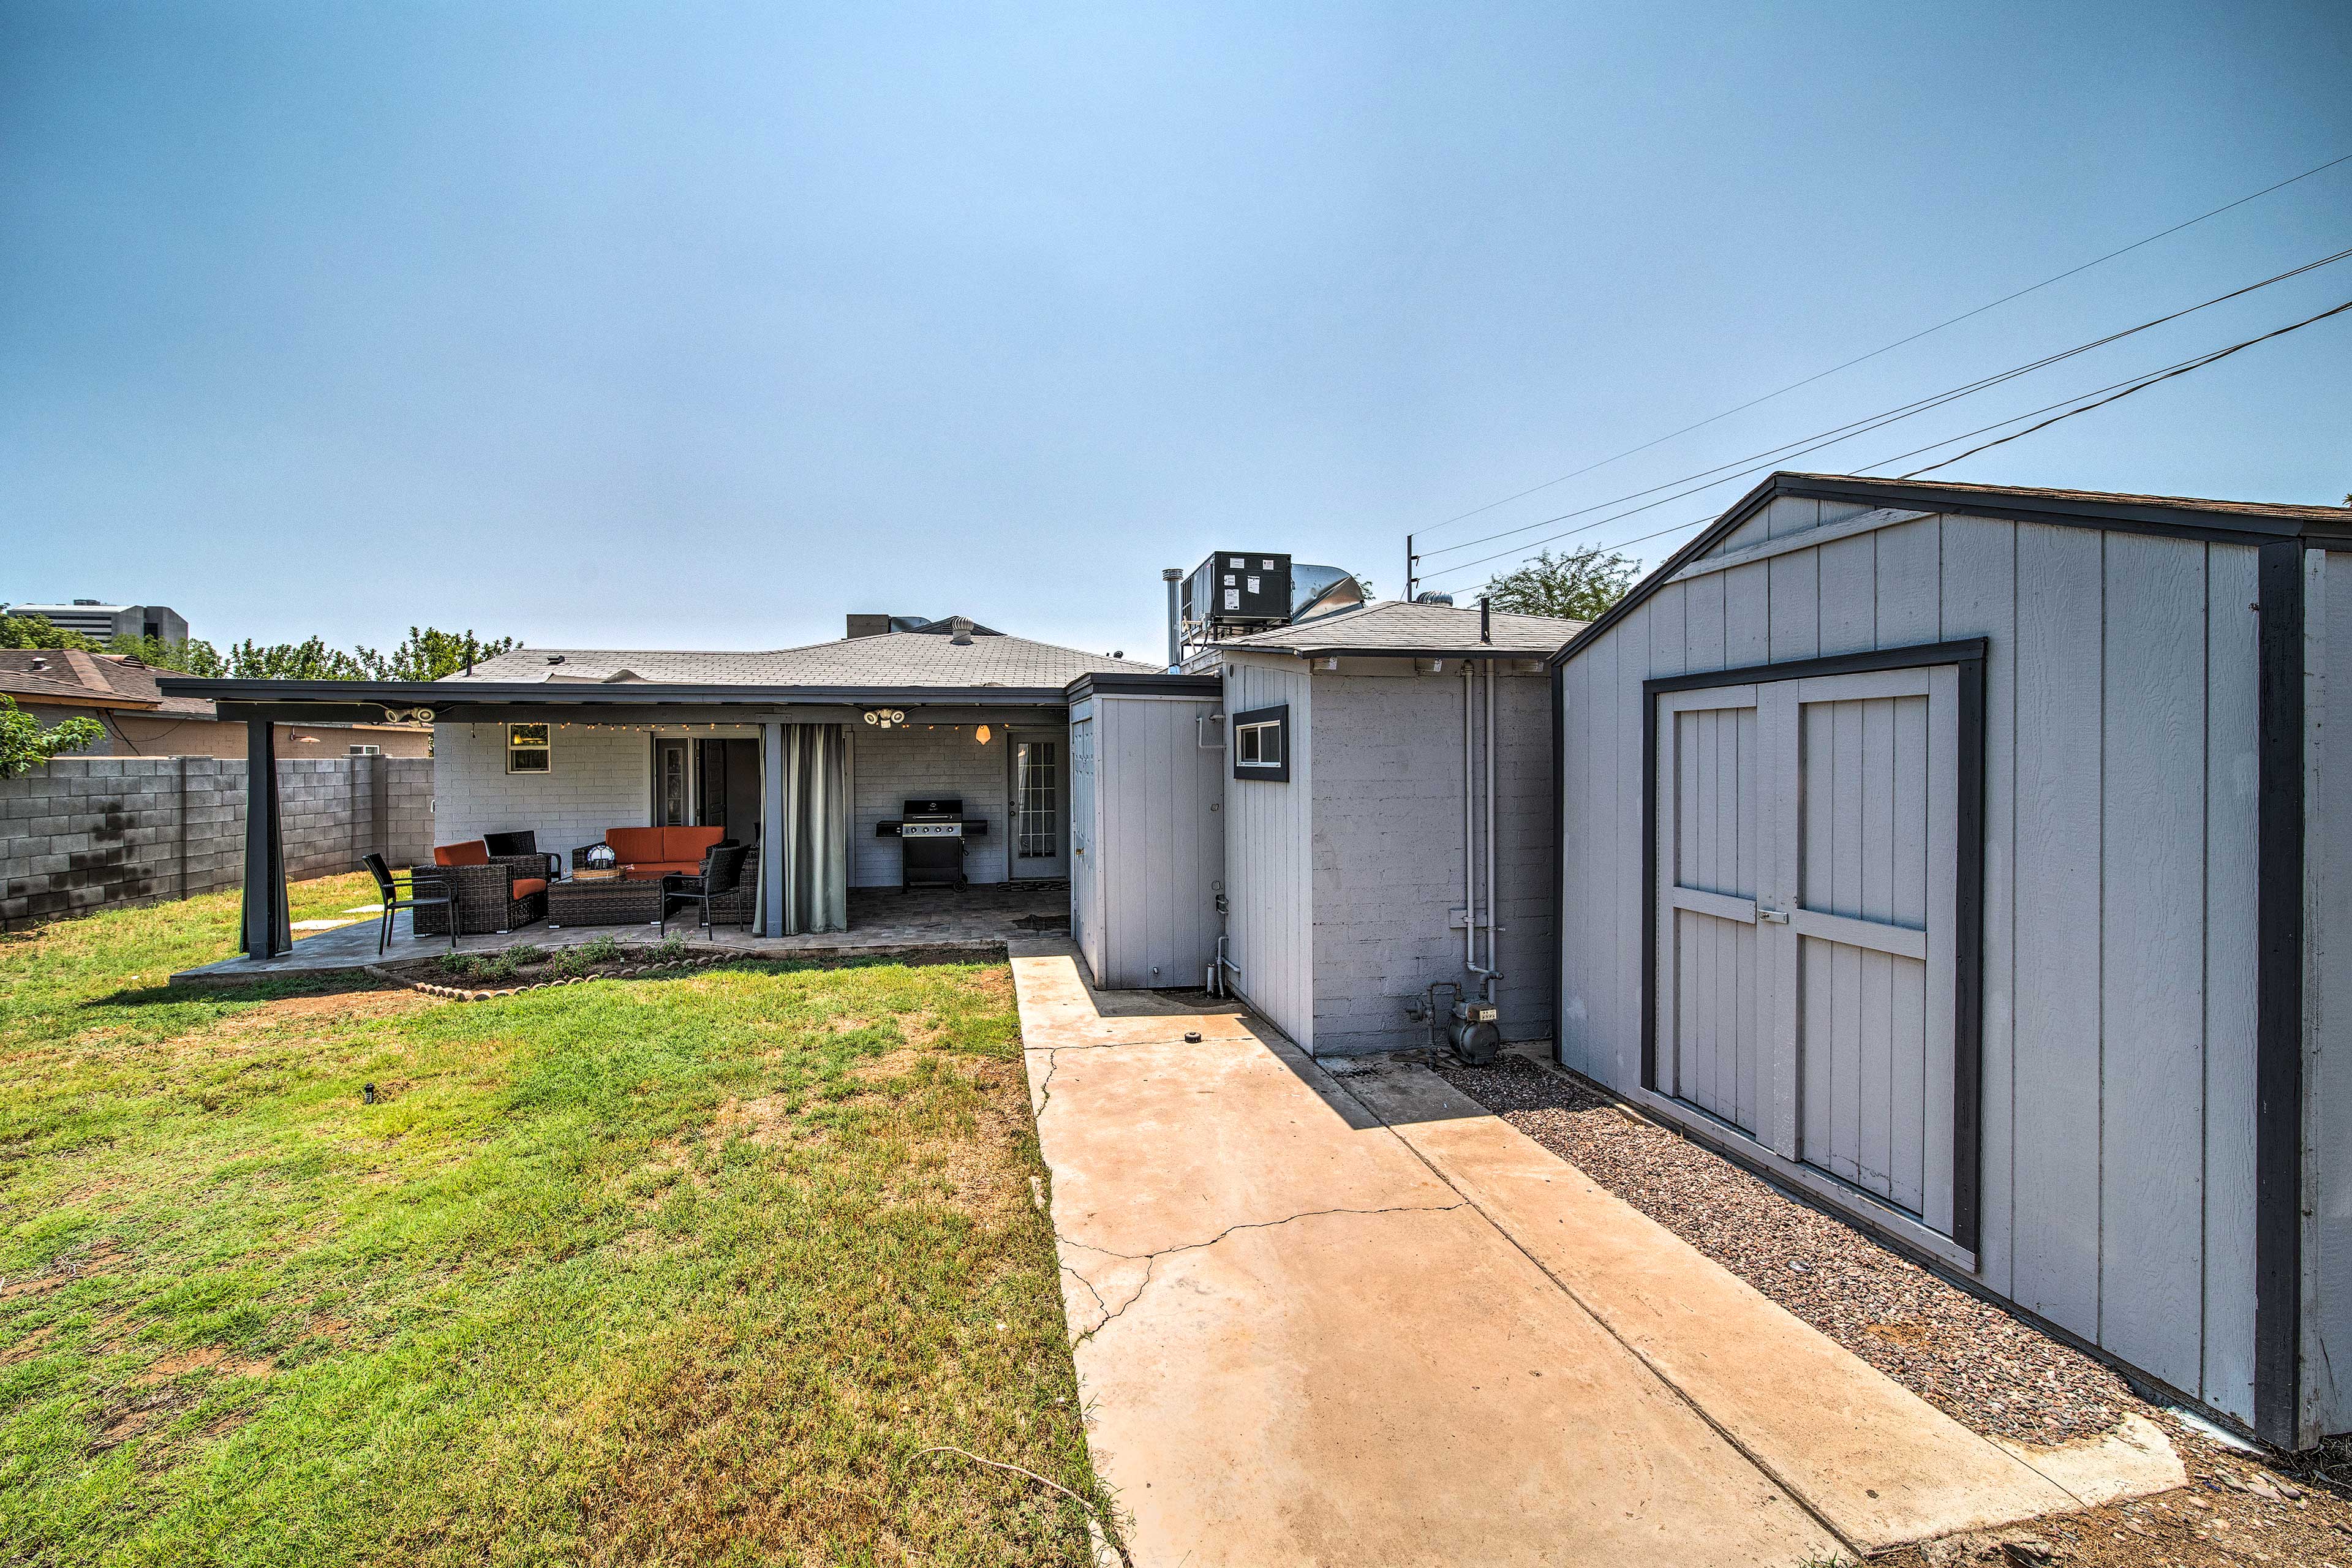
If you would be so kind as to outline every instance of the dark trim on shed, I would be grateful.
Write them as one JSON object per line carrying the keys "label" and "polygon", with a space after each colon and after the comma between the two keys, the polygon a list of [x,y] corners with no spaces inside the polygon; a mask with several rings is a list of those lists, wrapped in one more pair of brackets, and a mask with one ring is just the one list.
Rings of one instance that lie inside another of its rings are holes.
{"label": "dark trim on shed", "polygon": [[1553,658],[1558,650],[1541,647],[1516,648],[1485,645],[1442,647],[1365,647],[1343,645],[1308,647],[1243,647],[1238,650],[1265,653],[1289,652],[1303,659],[1338,658],[1484,660],[1490,661],[1510,660],[1544,661]]}
{"label": "dark trim on shed", "polygon": [[[1983,881],[1985,861],[1986,673],[1989,640],[1971,638],[1644,679],[1643,686],[1643,961],[1641,973],[1641,1087],[1661,1095],[1658,1079],[1657,996],[1659,966],[1657,904],[1659,770],[1657,699],[1663,693],[1952,664],[1958,670],[1957,836],[1954,899],[1953,1241],[1973,1254],[1980,1242]],[[1556,692],[1563,671],[1554,667]]]}
{"label": "dark trim on shed", "polygon": [[1061,689],[1065,700],[1074,703],[1093,696],[1167,695],[1193,697],[1214,700],[1222,695],[1222,679],[1216,675],[1091,673],[1077,677]]}
{"label": "dark trim on shed", "polygon": [[1550,856],[1554,933],[1551,947],[1555,971],[1552,1055],[1555,1064],[1564,1064],[1562,1037],[1567,1017],[1565,990],[1568,889],[1565,865],[1565,670],[1556,664],[1550,668],[1550,693],[1551,816],[1552,848]]}
{"label": "dark trim on shed", "polygon": [[2305,548],[2292,542],[2263,544],[2259,552],[2257,858],[2255,1332],[2254,1426],[2263,1441],[2294,1448],[2301,1437],[2304,1041],[2305,749]]}

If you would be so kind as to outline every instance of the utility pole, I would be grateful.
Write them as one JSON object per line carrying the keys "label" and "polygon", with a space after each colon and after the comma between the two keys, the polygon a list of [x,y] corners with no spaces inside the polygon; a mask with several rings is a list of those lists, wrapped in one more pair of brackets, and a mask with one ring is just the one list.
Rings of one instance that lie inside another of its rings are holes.
{"label": "utility pole", "polygon": [[1403,602],[1412,603],[1415,597],[1415,580],[1417,558],[1413,549],[1413,534],[1408,533],[1405,542],[1405,563],[1404,584],[1402,596]]}

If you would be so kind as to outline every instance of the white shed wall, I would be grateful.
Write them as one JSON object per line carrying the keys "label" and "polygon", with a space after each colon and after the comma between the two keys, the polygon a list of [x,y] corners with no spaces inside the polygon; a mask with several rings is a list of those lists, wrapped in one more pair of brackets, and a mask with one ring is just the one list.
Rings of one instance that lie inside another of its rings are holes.
{"label": "white shed wall", "polygon": [[1286,703],[1290,709],[1291,778],[1287,783],[1232,779],[1229,752],[1219,752],[1225,802],[1228,955],[1243,971],[1234,984],[1243,997],[1305,1049],[1316,1049],[1311,932],[1314,916],[1310,804],[1314,781],[1313,685],[1304,665],[1293,658],[1231,656],[1223,666],[1226,713]]}
{"label": "white shed wall", "polygon": [[[1565,668],[1560,1060],[1624,1092],[1638,1091],[1642,1030],[1643,680],[1646,678],[1969,637],[1988,637],[1981,1233],[1977,1274],[1989,1288],[2217,1408],[2252,1419],[2253,1288],[2255,566],[2252,548],[1958,516],[1930,515],[1668,584]],[[1714,553],[1853,521],[1865,509],[1781,499]]]}
{"label": "white shed wall", "polygon": [[1073,868],[1073,879],[1090,878],[1091,925],[1085,946],[1098,984],[1109,988],[1157,988],[1203,985],[1221,924],[1213,901],[1224,874],[1224,796],[1227,752],[1216,745],[1223,727],[1212,727],[1211,747],[1203,749],[1201,721],[1216,710],[1215,701],[1160,696],[1098,695],[1089,706],[1094,716],[1092,813],[1086,867]]}

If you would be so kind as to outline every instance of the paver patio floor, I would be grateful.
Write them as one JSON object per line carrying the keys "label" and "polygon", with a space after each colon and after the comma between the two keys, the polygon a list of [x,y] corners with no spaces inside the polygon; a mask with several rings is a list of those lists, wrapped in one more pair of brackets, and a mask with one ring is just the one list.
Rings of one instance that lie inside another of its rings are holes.
{"label": "paver patio floor", "polygon": [[1200,1013],[1148,994],[1090,993],[1066,940],[1013,945],[1024,1038],[1095,1463],[1131,1517],[1126,1539],[1139,1564],[1229,1563],[1797,1564],[2081,1506],[2092,1486],[2105,1496],[2180,1484],[2171,1451],[2129,1442],[2042,1466],[1972,1434],[1795,1319],[1423,1069],[1391,1063],[1335,1076],[1239,1008]]}

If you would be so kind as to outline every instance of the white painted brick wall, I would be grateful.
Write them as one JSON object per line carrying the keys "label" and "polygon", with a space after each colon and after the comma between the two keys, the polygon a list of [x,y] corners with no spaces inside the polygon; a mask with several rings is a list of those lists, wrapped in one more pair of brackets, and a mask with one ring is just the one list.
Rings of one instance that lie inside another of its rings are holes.
{"label": "white painted brick wall", "polygon": [[509,773],[506,771],[505,726],[487,723],[436,725],[433,817],[437,843],[457,843],[496,831],[533,830],[541,849],[562,854],[600,840],[607,828],[646,826],[651,818],[651,728],[588,725],[577,723],[553,731],[550,773]]}
{"label": "white painted brick wall", "polygon": [[908,797],[949,796],[961,798],[966,816],[986,817],[988,835],[967,843],[965,873],[975,884],[1006,881],[1010,754],[1003,724],[991,725],[992,740],[983,746],[973,738],[973,726],[926,728],[919,722],[902,729],[852,728],[854,788],[852,863],[854,887],[898,887],[901,870],[899,840],[874,837],[877,823],[898,817]]}

